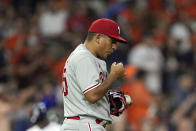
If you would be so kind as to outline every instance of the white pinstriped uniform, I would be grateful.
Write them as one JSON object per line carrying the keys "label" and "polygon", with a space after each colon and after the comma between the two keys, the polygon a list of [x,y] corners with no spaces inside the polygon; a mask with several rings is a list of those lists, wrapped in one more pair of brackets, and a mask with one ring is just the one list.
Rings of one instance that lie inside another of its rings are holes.
{"label": "white pinstriped uniform", "polygon": [[[75,129],[79,131],[103,131],[105,130],[102,126],[95,123],[94,121],[96,118],[108,121],[112,121],[112,119],[110,115],[110,111],[109,104],[107,96],[105,96],[97,102],[94,104],[89,103],[85,98],[84,94],[100,85],[107,76],[107,70],[105,61],[102,60],[97,58],[86,48],[84,44],[80,44],[72,53],[67,60],[64,69],[63,77],[64,77],[63,85],[63,89],[64,95],[63,94],[64,106],[64,116],[67,117],[80,116],[82,119],[78,121],[77,120],[73,120],[65,119],[63,124],[62,126],[62,130],[68,131],[71,129],[69,128]],[[73,126],[68,126],[72,124],[73,122]],[[73,127],[74,124],[78,126]]]}

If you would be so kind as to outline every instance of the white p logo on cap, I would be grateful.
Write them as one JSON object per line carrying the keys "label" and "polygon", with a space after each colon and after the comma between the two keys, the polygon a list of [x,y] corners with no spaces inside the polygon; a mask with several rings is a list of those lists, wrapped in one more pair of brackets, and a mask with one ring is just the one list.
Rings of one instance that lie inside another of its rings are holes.
{"label": "white p logo on cap", "polygon": [[120,33],[120,27],[118,25],[119,35]]}

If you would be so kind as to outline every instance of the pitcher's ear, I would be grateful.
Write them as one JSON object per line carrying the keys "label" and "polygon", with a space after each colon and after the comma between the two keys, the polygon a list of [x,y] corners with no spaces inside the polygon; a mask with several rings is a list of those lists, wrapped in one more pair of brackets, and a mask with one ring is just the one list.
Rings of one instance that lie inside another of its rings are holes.
{"label": "pitcher's ear", "polygon": [[96,43],[98,43],[99,45],[102,35],[100,34],[96,34],[95,37]]}

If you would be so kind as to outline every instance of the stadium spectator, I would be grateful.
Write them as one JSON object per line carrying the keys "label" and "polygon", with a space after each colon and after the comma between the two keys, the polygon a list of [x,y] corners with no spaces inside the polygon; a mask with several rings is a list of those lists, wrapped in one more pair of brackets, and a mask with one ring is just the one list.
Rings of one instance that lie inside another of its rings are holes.
{"label": "stadium spectator", "polygon": [[[124,82],[120,89],[126,94],[130,95],[133,101],[133,103],[126,111],[122,116],[119,116],[122,118],[116,118],[114,122],[114,131],[124,131],[130,129],[128,130],[140,131],[142,128],[142,122],[147,118],[149,109],[153,102],[153,97],[146,88],[145,81],[144,79],[145,73],[142,71],[133,66],[129,65],[125,67],[126,73],[125,81]],[[124,118],[124,120],[121,119]],[[125,128],[126,126],[127,128],[127,129]]]}
{"label": "stadium spectator", "polygon": [[34,125],[28,129],[26,130],[29,131],[51,131],[60,130],[60,124],[58,124],[54,122],[50,122],[47,117],[47,109],[44,103],[39,103],[35,105],[34,105],[32,109],[30,119],[31,123],[35,124]]}
{"label": "stadium spectator", "polygon": [[145,71],[146,75],[146,78],[145,78],[147,86],[148,91],[154,94],[158,94],[162,92],[162,87],[161,83],[162,79],[161,76],[161,72],[163,65],[163,58],[162,54],[160,50],[156,44],[156,42],[153,38],[153,33],[151,32],[148,33],[143,35],[143,41],[132,49],[130,51],[128,57],[128,63],[133,65],[142,70]]}

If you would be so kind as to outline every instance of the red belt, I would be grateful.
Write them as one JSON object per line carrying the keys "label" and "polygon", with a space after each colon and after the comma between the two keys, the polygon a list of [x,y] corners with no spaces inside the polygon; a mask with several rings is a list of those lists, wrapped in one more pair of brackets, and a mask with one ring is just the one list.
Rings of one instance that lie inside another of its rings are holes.
{"label": "red belt", "polygon": [[80,119],[80,117],[79,116],[75,116],[73,117],[67,117],[67,119],[81,120]]}
{"label": "red belt", "polygon": [[[73,117],[67,117],[67,119],[80,120],[80,116],[75,116]],[[95,119],[95,121],[98,125],[99,124],[103,121],[99,119]],[[106,127],[107,123],[101,126],[105,127],[104,128]]]}

